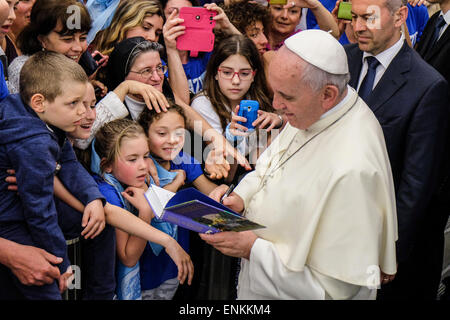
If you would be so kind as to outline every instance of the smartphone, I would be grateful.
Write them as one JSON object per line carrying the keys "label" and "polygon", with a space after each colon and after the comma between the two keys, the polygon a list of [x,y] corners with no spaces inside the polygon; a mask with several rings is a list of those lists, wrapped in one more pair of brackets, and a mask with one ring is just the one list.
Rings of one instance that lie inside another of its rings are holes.
{"label": "smartphone", "polygon": [[352,13],[351,15],[352,4],[349,2],[342,2],[339,4],[338,13],[338,18],[341,19],[348,20],[352,20]]}
{"label": "smartphone", "polygon": [[98,53],[97,54],[93,56],[93,59],[97,62],[102,59],[102,55]]}
{"label": "smartphone", "polygon": [[253,100],[242,100],[240,103],[239,111],[238,112],[238,116],[245,117],[248,121],[244,122],[239,121],[238,124],[242,125],[248,128],[249,130],[250,131],[255,129],[252,123],[256,120],[258,116],[259,104],[257,101]]}
{"label": "smartphone", "polygon": [[287,4],[287,0],[269,0],[269,4],[276,5],[285,5]]}
{"label": "smartphone", "polygon": [[186,27],[184,34],[177,37],[177,50],[190,51],[190,56],[193,57],[197,56],[199,52],[210,52],[213,50],[215,37],[213,31],[215,24],[215,20],[212,18],[218,14],[214,11],[201,7],[181,7],[179,13],[179,18],[184,19],[184,22],[180,24]]}

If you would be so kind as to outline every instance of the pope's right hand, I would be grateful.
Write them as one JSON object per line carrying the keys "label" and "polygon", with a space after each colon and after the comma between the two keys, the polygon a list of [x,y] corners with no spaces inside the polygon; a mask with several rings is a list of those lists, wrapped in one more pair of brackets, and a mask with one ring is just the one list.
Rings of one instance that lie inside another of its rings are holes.
{"label": "pope's right hand", "polygon": [[[234,211],[239,213],[243,211],[244,209],[244,202],[242,198],[238,195],[233,192],[223,199],[222,204],[228,207]],[[213,190],[208,196],[218,202],[220,202],[222,198],[228,189],[228,185],[222,184]]]}

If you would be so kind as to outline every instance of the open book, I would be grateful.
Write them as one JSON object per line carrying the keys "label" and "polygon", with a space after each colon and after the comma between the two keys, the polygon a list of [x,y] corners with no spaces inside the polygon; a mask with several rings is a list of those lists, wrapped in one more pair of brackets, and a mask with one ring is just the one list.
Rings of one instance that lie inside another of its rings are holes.
{"label": "open book", "polygon": [[151,207],[156,217],[162,220],[173,223],[184,228],[201,233],[215,233],[223,231],[242,231],[258,229],[264,227],[245,218],[218,202],[210,198],[194,188],[188,188],[181,190],[176,193],[166,190],[155,185],[151,185],[145,193],[145,196]]}

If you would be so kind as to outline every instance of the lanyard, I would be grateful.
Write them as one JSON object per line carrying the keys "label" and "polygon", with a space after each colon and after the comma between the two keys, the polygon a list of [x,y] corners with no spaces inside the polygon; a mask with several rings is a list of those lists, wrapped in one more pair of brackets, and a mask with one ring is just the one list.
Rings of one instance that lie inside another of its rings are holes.
{"label": "lanyard", "polygon": [[354,106],[358,100],[357,98],[355,101],[349,109],[338,118],[331,123],[308,140],[304,143],[291,154],[288,158],[281,162],[281,161],[286,153],[290,148],[294,140],[295,136],[294,137],[289,144],[287,148],[284,152],[279,159],[277,164],[276,164],[275,168],[272,169],[268,175],[265,175],[265,177],[260,184],[265,185],[266,183],[267,177],[272,176],[274,173],[276,171],[281,167],[310,142],[319,135],[323,132],[325,131],[336,123],[346,115]]}

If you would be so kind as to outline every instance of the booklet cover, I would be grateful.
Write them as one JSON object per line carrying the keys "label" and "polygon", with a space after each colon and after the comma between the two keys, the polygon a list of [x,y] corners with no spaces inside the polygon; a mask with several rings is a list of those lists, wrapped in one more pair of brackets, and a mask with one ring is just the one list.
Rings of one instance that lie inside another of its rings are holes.
{"label": "booklet cover", "polygon": [[156,217],[165,221],[170,222],[187,229],[201,233],[215,233],[223,231],[236,231],[236,232],[263,228],[265,227],[249,220],[216,201],[210,198],[194,188],[186,188],[175,193],[159,187],[155,185],[151,185],[146,192],[145,196],[151,207]]}

